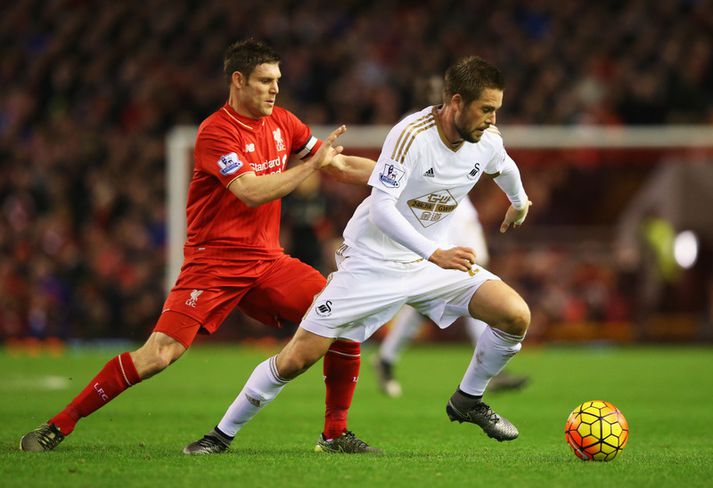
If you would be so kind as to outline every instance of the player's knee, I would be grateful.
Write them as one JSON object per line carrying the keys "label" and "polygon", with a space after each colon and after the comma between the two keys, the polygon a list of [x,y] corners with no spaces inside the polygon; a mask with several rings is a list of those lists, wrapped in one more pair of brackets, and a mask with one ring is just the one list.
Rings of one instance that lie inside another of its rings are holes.
{"label": "player's knee", "polygon": [[319,360],[319,357],[310,354],[306,351],[296,350],[293,348],[289,350],[284,350],[277,356],[277,364],[278,374],[283,378],[287,380],[291,380],[303,373]]}
{"label": "player's knee", "polygon": [[282,367],[278,366],[278,371],[280,376],[288,380],[293,379],[301,374],[314,364],[314,361],[302,354],[291,354],[286,357],[282,363]]}
{"label": "player's knee", "polygon": [[512,303],[508,310],[507,316],[502,328],[506,332],[518,336],[524,336],[530,324],[531,316],[530,310],[526,303],[521,299]]}
{"label": "player's knee", "polygon": [[307,331],[303,328],[299,328],[292,339],[277,356],[276,361],[276,365],[279,375],[286,380],[291,380],[308,369],[321,358],[325,355],[333,341],[333,339],[324,338]]}

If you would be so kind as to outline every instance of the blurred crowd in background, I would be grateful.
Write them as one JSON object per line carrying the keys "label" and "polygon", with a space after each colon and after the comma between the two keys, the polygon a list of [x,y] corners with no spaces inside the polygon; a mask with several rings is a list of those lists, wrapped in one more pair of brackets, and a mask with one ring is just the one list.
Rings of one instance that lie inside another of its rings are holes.
{"label": "blurred crowd in background", "polygon": [[[0,29],[0,339],[23,337],[125,337],[142,340],[157,319],[165,294],[165,133],[176,124],[195,125],[225,102],[227,90],[222,72],[222,53],[230,42],[252,36],[271,43],[283,56],[280,103],[311,124],[393,124],[407,111],[425,104],[425,95],[448,65],[462,55],[477,54],[500,66],[507,78],[505,103],[497,118],[502,124],[637,124],[713,124],[713,7],[705,0],[556,1],[552,0],[486,2],[481,0],[412,2],[355,0],[334,3],[321,0],[286,1],[160,0],[109,2],[74,0],[22,0],[2,6]],[[526,185],[534,202],[528,245],[492,236],[493,269],[525,294],[534,312],[533,337],[544,337],[560,323],[635,323],[637,319],[636,277],[630,269],[619,268],[610,248],[594,245],[593,249],[561,244],[584,242],[576,237],[561,238],[557,247],[537,238],[538,225],[610,227],[653,165],[640,164],[628,180],[613,178],[610,169],[564,165],[546,165],[547,172],[523,169]],[[319,181],[286,199],[283,243],[289,250],[326,271],[330,268],[332,244],[366,189],[338,191]],[[494,186],[474,195],[489,234],[496,229],[505,205]],[[613,204],[587,206],[577,199],[590,190],[599,196],[603,184],[619,185]],[[709,319],[712,289],[704,288],[702,297],[686,308],[673,308]],[[579,203],[587,207],[586,217],[573,211]]]}

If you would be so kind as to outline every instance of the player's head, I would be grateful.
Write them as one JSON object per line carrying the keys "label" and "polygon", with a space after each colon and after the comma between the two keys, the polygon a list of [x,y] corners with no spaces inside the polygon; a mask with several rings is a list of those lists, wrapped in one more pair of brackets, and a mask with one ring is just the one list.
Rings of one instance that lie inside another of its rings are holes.
{"label": "player's head", "polygon": [[505,82],[504,77],[498,68],[475,56],[470,56],[460,60],[446,70],[443,90],[444,96],[444,105],[453,104],[454,112],[454,125],[460,136],[465,141],[474,143],[479,141],[485,129],[496,122],[496,111],[501,107]]}
{"label": "player's head", "polygon": [[237,42],[227,48],[224,59],[224,71],[230,90],[230,100],[236,102],[240,113],[256,118],[272,114],[278,91],[278,82],[281,76],[279,65],[281,58],[272,48],[261,42],[253,39]]}

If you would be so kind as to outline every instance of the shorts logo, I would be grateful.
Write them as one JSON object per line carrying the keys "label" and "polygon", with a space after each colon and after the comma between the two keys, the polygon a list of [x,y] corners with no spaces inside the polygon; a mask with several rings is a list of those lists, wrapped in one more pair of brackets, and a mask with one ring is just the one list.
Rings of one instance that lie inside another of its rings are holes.
{"label": "shorts logo", "polygon": [[188,306],[194,308],[196,307],[199,296],[203,293],[203,290],[199,290],[195,289],[191,292],[190,298],[184,303]]}
{"label": "shorts logo", "polygon": [[379,177],[381,182],[388,187],[395,188],[399,187],[401,179],[402,179],[405,173],[404,171],[398,168],[393,164],[386,164],[384,172],[380,173]]}
{"label": "shorts logo", "polygon": [[316,313],[321,317],[326,317],[330,316],[332,312],[332,307],[331,309],[332,302],[329,300],[318,306],[316,308]]}
{"label": "shorts logo", "polygon": [[226,176],[232,174],[236,172],[243,166],[243,162],[239,160],[236,153],[229,153],[229,154],[221,156],[217,163],[220,168],[221,175]]}

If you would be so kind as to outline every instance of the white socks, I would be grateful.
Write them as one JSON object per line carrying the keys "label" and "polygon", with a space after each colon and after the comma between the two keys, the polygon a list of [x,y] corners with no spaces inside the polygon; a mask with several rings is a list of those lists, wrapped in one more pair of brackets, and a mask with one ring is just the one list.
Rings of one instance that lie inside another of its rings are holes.
{"label": "white socks", "polygon": [[[405,305],[397,315],[387,335],[380,346],[379,353],[379,357],[383,360],[390,363],[396,363],[400,358],[401,353],[404,347],[411,342],[420,330],[424,322],[424,317],[420,314],[411,306]],[[468,335],[475,346],[480,336],[489,326],[483,321],[470,317],[464,317],[464,324]]]}
{"label": "white socks", "polygon": [[288,381],[279,377],[276,366],[276,356],[273,356],[256,367],[243,388],[226,412],[217,427],[223,433],[231,438],[235,436],[238,431],[264,407],[270,403],[280,392]]}
{"label": "white socks", "polygon": [[484,331],[490,327],[486,323],[482,321],[469,316],[463,318],[466,331],[471,340],[473,345],[476,346],[480,337]]}
{"label": "white socks", "polygon": [[[521,348],[521,343],[524,337],[512,335],[490,327],[485,322],[467,316],[465,323],[467,333],[476,346],[473,358],[466,371],[460,385],[461,391],[474,396],[482,396],[488,384],[492,378],[502,371],[507,363]],[[413,338],[420,329],[424,318],[413,308],[405,305],[396,317],[391,329],[381,345],[379,351],[379,357],[383,360],[392,364],[398,361],[402,350]]]}
{"label": "white socks", "polygon": [[405,305],[396,316],[390,330],[381,345],[379,351],[379,358],[390,363],[394,363],[398,362],[401,352],[404,346],[412,341],[413,337],[417,334],[420,329],[424,319],[412,306]]}
{"label": "white socks", "polygon": [[459,386],[461,391],[474,396],[482,396],[488,384],[492,378],[502,371],[507,363],[521,348],[521,343],[525,336],[516,336],[488,326],[480,336],[472,359]]}

